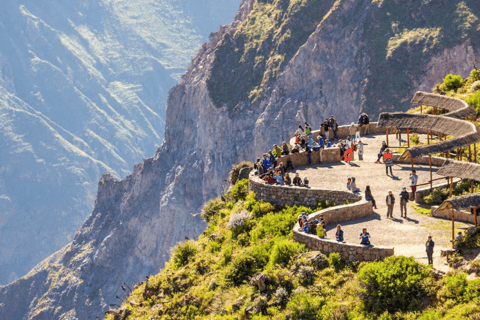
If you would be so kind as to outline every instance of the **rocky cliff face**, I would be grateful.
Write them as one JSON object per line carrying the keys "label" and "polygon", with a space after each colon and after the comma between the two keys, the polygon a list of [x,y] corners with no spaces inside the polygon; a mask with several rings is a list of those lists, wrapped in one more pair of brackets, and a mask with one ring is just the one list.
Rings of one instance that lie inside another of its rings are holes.
{"label": "rocky cliff face", "polygon": [[169,1],[137,0],[118,1],[67,1],[60,3],[40,3],[36,1],[12,1],[2,4],[0,17],[0,284],[5,284],[26,273],[36,264],[71,241],[75,232],[92,210],[98,178],[106,171],[119,178],[128,174],[135,163],[150,155],[160,145],[163,138],[167,92],[184,71],[211,29],[221,24],[230,22],[238,7],[239,0]]}
{"label": "rocky cliff face", "polygon": [[[131,175],[120,181],[108,174],[100,180],[94,210],[70,244],[40,264],[26,276],[0,289],[0,317],[19,319],[89,319],[101,314],[111,303],[117,303],[115,295],[124,296],[120,285],[124,282],[130,285],[157,271],[167,259],[170,247],[187,237],[197,237],[204,225],[197,215],[205,201],[219,194],[232,164],[244,159],[251,160],[272,145],[290,137],[299,122],[307,121],[316,126],[327,116],[334,115],[343,123],[355,120],[361,110],[403,108],[416,90],[440,80],[423,78],[427,72],[434,76],[470,68],[459,65],[473,60],[479,49],[477,43],[479,6],[473,1],[435,3],[431,1],[403,1],[337,0],[276,76],[268,78],[253,99],[233,93],[239,102],[232,106],[215,104],[208,89],[211,73],[219,59],[234,67],[237,55],[220,56],[223,42],[239,39],[236,35],[254,14],[257,20],[263,5],[278,5],[283,12],[299,12],[291,9],[298,1],[267,1],[243,0],[235,22],[211,35],[178,83],[169,93],[166,114],[166,128],[163,143],[154,156],[137,165]],[[442,25],[438,24],[437,10],[446,5],[464,32],[447,33],[449,41],[443,42]],[[386,75],[396,76],[391,84],[378,85]],[[236,87],[225,83],[225,90],[236,91]],[[272,68],[259,66],[257,70],[271,72]],[[289,16],[276,11],[275,19]],[[240,58],[259,59],[252,53]],[[453,52],[463,52],[460,57]],[[456,64],[458,69],[448,69]],[[463,51],[455,48],[468,48]]]}

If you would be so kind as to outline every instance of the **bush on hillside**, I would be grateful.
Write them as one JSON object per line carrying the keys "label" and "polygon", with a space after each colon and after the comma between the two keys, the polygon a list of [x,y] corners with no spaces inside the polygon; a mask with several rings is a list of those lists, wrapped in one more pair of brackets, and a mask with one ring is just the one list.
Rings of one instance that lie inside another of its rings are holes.
{"label": "bush on hillside", "polygon": [[342,258],[340,254],[336,252],[332,252],[334,253],[330,253],[328,257],[328,263],[330,267],[332,267],[338,272],[340,269],[342,265]]}
{"label": "bush on hillside", "polygon": [[272,250],[271,251],[269,264],[273,266],[277,264],[283,264],[288,265],[292,257],[300,253],[305,251],[305,246],[302,244],[293,241],[289,239],[283,239],[276,242]]}
{"label": "bush on hillside", "polygon": [[245,210],[241,210],[243,211],[233,213],[230,217],[230,219],[227,225],[227,227],[232,233],[232,237],[236,239],[238,235],[244,232],[246,232],[250,230],[252,225],[251,221],[252,215]]}
{"label": "bush on hillside", "polygon": [[232,189],[231,194],[235,202],[242,200],[245,200],[248,194],[248,179],[243,179],[239,181],[238,181]]}
{"label": "bush on hillside", "polygon": [[474,301],[478,302],[480,299],[480,278],[472,281],[467,281],[466,274],[462,273],[457,274],[451,274],[447,276],[444,280],[444,287],[439,291],[437,295],[440,300],[446,302],[444,301],[451,300],[450,304],[466,303]]}
{"label": "bush on hillside", "polygon": [[225,204],[220,198],[216,198],[206,203],[202,209],[201,216],[204,221],[208,223],[212,222],[213,221],[217,218],[219,213],[221,209],[225,208]]}
{"label": "bush on hillside", "polygon": [[179,268],[184,266],[188,264],[189,262],[193,261],[195,256],[197,252],[197,250],[193,241],[188,240],[180,243],[173,249],[173,260],[175,267]]}
{"label": "bush on hillside", "polygon": [[228,287],[232,285],[236,286],[240,285],[245,282],[258,270],[255,258],[248,253],[243,253],[238,256],[234,258],[227,268],[224,275],[225,283]]}
{"label": "bush on hillside", "polygon": [[289,319],[295,320],[318,319],[322,319],[321,313],[322,307],[325,303],[324,298],[315,297],[303,292],[293,296],[289,303],[287,304],[287,308],[291,313],[291,318]]}
{"label": "bush on hillside", "polygon": [[412,310],[418,307],[419,302],[426,294],[425,287],[426,283],[426,279],[430,277],[429,273],[426,267],[415,261],[413,257],[396,256],[392,256],[381,262],[375,262],[367,264],[359,270],[358,277],[363,288],[361,297],[365,305],[366,310],[377,313],[403,311]]}
{"label": "bush on hillside", "polygon": [[[477,92],[465,99],[466,103],[467,103],[473,107],[475,108],[477,114],[480,114],[480,92]],[[479,83],[479,87],[480,89],[480,85]]]}
{"label": "bush on hillside", "polygon": [[459,88],[462,87],[463,83],[463,79],[460,75],[456,75],[448,74],[444,79],[442,84],[440,85],[440,89],[444,91],[454,90]]}
{"label": "bush on hillside", "polygon": [[476,81],[480,80],[480,70],[476,69],[473,69],[470,74],[471,81]]}

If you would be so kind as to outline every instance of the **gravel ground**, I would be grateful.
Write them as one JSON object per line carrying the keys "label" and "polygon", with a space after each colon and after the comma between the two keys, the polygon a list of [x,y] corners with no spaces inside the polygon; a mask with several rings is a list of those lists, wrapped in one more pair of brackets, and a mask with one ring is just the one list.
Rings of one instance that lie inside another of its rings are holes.
{"label": "gravel ground", "polygon": [[[409,191],[411,166],[406,164],[394,165],[393,170],[393,177],[385,175],[385,165],[375,163],[384,135],[370,135],[360,138],[365,145],[364,161],[354,161],[349,164],[344,162],[336,164],[314,165],[296,170],[301,177],[308,176],[311,187],[319,187],[340,190],[346,190],[347,178],[351,176],[355,177],[357,186],[363,192],[366,186],[370,186],[378,207],[370,217],[348,222],[342,224],[345,240],[351,243],[359,243],[359,235],[365,226],[371,235],[371,241],[373,245],[394,247],[396,255],[414,256],[419,262],[428,263],[425,251],[425,245],[428,235],[432,235],[435,242],[434,265],[436,269],[448,270],[448,267],[444,265],[445,259],[440,257],[440,249],[451,248],[451,221],[439,219],[415,213],[411,206],[412,202],[407,205],[407,218],[400,218],[399,196],[402,186],[406,186]],[[396,198],[396,202],[393,214],[393,219],[386,219],[387,210],[385,200],[388,190],[392,190]],[[418,184],[429,182],[429,166],[414,165],[419,177]],[[456,232],[468,228],[468,224],[455,222]],[[336,225],[328,225],[327,230],[328,237],[333,237]],[[394,140],[395,135],[389,135],[391,145],[398,145],[398,140]],[[433,167],[433,179],[440,177],[436,174],[437,168]],[[420,135],[421,142],[425,138]],[[358,159],[357,154],[354,159]]]}

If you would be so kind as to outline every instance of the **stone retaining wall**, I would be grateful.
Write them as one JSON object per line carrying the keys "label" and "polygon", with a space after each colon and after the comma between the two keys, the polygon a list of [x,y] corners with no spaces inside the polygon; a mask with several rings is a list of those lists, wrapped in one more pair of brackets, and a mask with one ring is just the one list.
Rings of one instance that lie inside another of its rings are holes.
{"label": "stone retaining wall", "polygon": [[385,247],[367,246],[357,244],[341,243],[331,239],[322,239],[314,235],[304,233],[299,230],[299,226],[298,224],[294,227],[293,234],[293,240],[305,244],[309,249],[321,251],[322,253],[329,254],[337,251],[344,259],[352,261],[367,261],[382,260],[390,256],[394,255],[394,248]]}
{"label": "stone retaining wall", "polygon": [[348,191],[344,191],[325,189],[313,188],[309,188],[293,186],[269,185],[265,184],[263,180],[251,173],[249,179],[249,190],[255,192],[258,200],[262,200],[276,204],[281,206],[286,205],[290,206],[295,205],[316,206],[321,201],[329,201],[330,203],[343,204],[347,202],[356,202],[360,200],[361,196]]}
{"label": "stone retaining wall", "polygon": [[[455,221],[458,221],[468,223],[475,224],[475,216],[469,212],[463,211],[459,211],[455,210],[454,215]],[[451,220],[451,211],[440,211],[442,212],[437,211],[437,210],[439,206],[432,206],[431,209],[431,213],[433,217]],[[477,221],[480,222],[480,218],[477,218]]]}
{"label": "stone retaining wall", "polygon": [[364,200],[362,195],[362,199],[354,203],[332,207],[321,210],[313,213],[308,216],[308,219],[316,219],[322,214],[326,224],[336,224],[342,222],[360,219],[368,216],[373,213],[373,207],[371,202]]}

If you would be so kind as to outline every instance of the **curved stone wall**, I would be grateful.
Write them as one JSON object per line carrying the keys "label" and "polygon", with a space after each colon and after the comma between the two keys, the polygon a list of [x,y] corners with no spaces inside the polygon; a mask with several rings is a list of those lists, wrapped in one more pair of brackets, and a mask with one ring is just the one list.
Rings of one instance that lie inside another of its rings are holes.
{"label": "curved stone wall", "polygon": [[394,248],[386,247],[367,246],[356,244],[338,242],[332,239],[322,239],[314,235],[304,233],[299,231],[298,223],[293,230],[293,240],[305,244],[309,249],[321,251],[322,253],[329,254],[337,251],[342,257],[344,259],[352,261],[358,260],[359,261],[367,261],[382,260],[390,256],[394,255]]}
{"label": "curved stone wall", "polygon": [[251,173],[249,179],[249,190],[255,192],[258,200],[266,201],[281,206],[287,205],[291,206],[295,205],[316,206],[320,202],[325,200],[331,203],[342,204],[349,202],[356,202],[361,200],[361,196],[348,191],[332,190],[328,189],[310,188],[293,186],[267,185],[263,180]]}

